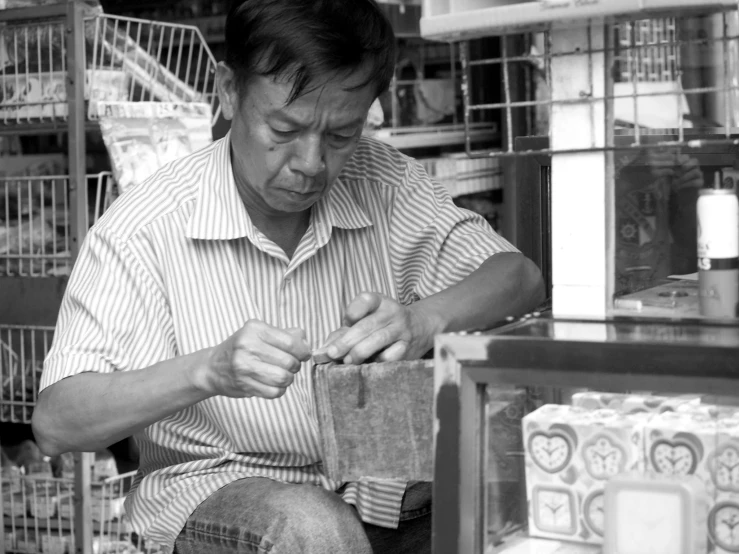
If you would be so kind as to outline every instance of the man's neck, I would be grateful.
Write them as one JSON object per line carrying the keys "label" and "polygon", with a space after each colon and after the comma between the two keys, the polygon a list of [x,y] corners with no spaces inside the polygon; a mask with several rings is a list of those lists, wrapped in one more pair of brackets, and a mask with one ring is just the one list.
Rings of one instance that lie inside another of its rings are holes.
{"label": "man's neck", "polygon": [[253,225],[258,229],[269,239],[282,248],[286,255],[291,259],[301,240],[308,228],[310,221],[310,210],[279,217],[267,217],[260,212],[246,205],[247,212],[248,212]]}

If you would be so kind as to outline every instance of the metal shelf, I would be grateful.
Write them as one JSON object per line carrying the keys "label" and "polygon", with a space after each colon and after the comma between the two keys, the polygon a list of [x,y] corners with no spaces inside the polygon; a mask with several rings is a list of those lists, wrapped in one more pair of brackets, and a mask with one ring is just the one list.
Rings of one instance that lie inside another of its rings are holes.
{"label": "metal shelf", "polygon": [[[31,529],[35,531],[46,531],[67,532],[71,533],[73,530],[73,520],[60,518],[56,516],[48,518],[36,518],[29,516],[13,516],[4,515],[4,524],[6,529],[14,528],[22,530]],[[131,532],[131,525],[122,521],[93,521],[93,532],[97,534],[103,532],[118,535],[124,535]]]}
{"label": "metal shelf", "polygon": [[564,0],[542,0],[502,6],[445,13],[434,10],[435,0],[426,0],[424,15],[420,22],[421,36],[428,39],[444,41],[458,41],[484,37],[546,30],[555,25],[562,27],[573,26],[590,19],[608,18],[617,19],[657,17],[668,12],[672,18],[677,13],[736,9],[736,0],[596,0],[586,1]]}
{"label": "metal shelf", "polygon": [[[392,128],[382,129],[376,132],[373,137],[394,147],[400,149],[420,148],[459,145],[464,145],[466,140],[465,131],[463,124],[443,125],[432,127],[398,128]],[[499,138],[499,132],[489,124],[485,124],[484,127],[472,128],[469,133],[470,141],[475,142],[490,142]]]}

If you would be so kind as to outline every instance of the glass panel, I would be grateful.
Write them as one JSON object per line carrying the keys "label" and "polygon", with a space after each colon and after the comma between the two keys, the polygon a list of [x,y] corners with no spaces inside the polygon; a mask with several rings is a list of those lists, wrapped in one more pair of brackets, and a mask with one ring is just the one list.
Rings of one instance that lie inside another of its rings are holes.
{"label": "glass panel", "polygon": [[483,508],[485,529],[481,551],[487,554],[620,552],[638,554],[694,554],[710,552],[736,552],[739,548],[739,396],[720,397],[696,394],[679,395],[649,391],[509,387],[485,386],[484,402],[483,481],[485,485]]}
{"label": "glass panel", "polygon": [[736,181],[739,176],[739,153],[731,142],[737,138],[737,89],[738,13],[722,12],[692,17],[624,22],[615,27],[614,103],[615,149],[613,157],[615,184],[615,210],[613,222],[614,266],[614,310],[616,315],[736,319],[739,302],[739,212]]}
{"label": "glass panel", "polygon": [[[517,324],[507,326],[493,331],[494,335],[503,337],[538,338],[578,342],[589,341],[630,344],[636,342],[644,344],[653,343],[686,344],[697,346],[710,346],[739,347],[739,328],[734,326],[710,325],[706,323],[673,321],[656,323],[652,321],[591,321],[557,320],[544,317],[527,319]],[[529,345],[522,345],[522,348],[536,348]]]}

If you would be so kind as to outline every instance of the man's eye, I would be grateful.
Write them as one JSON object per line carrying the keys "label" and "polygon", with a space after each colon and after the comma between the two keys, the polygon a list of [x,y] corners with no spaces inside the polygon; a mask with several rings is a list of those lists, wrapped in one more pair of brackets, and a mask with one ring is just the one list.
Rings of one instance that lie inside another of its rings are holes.
{"label": "man's eye", "polygon": [[294,136],[298,132],[294,130],[282,130],[274,128],[271,128],[272,132],[279,137],[286,138],[288,138]]}
{"label": "man's eye", "polygon": [[338,134],[334,133],[330,133],[330,138],[334,143],[342,145],[350,142],[354,138],[355,134],[347,135]]}

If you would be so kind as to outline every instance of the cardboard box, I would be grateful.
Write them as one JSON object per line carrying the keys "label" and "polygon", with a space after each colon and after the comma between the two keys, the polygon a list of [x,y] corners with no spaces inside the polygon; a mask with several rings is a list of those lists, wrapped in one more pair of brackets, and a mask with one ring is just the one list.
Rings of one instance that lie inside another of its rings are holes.
{"label": "cardboard box", "polygon": [[588,409],[610,409],[625,413],[633,413],[642,412],[655,413],[691,409],[699,405],[701,401],[699,396],[691,395],[670,397],[666,396],[635,394],[626,394],[589,391],[572,394],[572,406]]}
{"label": "cardboard box", "polygon": [[688,413],[664,413],[653,418],[645,427],[646,470],[667,475],[684,476],[695,475],[703,484],[710,500],[707,533],[708,542],[714,545],[714,554],[728,554],[739,552],[739,528],[736,533],[734,527],[739,526],[739,417],[722,416],[716,411],[701,411]]}
{"label": "cardboard box", "polygon": [[605,483],[612,477],[630,471],[642,471],[644,466],[643,449],[643,428],[652,415],[643,413],[625,414],[610,410],[589,410],[578,407],[548,404],[525,416],[523,422],[527,495],[529,507],[529,534],[536,537],[560,539],[602,545],[604,530],[603,508]]}

